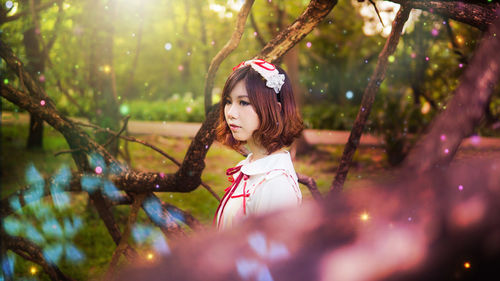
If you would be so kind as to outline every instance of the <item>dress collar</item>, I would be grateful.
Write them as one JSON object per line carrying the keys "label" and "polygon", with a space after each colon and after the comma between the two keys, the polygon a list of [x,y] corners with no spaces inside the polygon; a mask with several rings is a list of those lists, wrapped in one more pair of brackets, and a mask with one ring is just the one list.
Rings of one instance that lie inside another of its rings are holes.
{"label": "dress collar", "polygon": [[242,166],[240,171],[249,176],[253,175],[266,173],[272,170],[281,169],[287,170],[291,172],[294,171],[293,166],[290,155],[288,151],[278,153],[269,155],[251,162],[249,160],[253,153],[250,153],[247,157],[241,164]]}

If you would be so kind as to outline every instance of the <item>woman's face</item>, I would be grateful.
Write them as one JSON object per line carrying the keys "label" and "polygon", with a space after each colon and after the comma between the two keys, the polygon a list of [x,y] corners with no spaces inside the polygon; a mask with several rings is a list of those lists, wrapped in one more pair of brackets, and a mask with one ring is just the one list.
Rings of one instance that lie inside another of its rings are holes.
{"label": "woman's face", "polygon": [[234,138],[239,141],[253,142],[252,134],[260,126],[260,121],[258,116],[250,102],[246,89],[244,81],[240,80],[235,86],[229,95],[225,103],[224,111],[226,123],[228,124]]}

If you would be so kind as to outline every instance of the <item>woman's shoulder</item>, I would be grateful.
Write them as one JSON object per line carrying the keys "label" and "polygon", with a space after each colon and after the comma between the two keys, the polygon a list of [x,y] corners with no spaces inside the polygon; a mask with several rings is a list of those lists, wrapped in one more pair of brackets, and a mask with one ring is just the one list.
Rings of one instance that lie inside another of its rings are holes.
{"label": "woman's shoulder", "polygon": [[289,171],[285,169],[277,169],[268,172],[254,187],[249,199],[249,207],[250,213],[259,213],[289,206],[296,206],[300,204],[302,200],[302,195],[300,189],[296,180],[291,176]]}
{"label": "woman's shoulder", "polygon": [[294,195],[301,194],[296,176],[292,175],[291,171],[284,169],[274,169],[262,175],[262,177],[255,185],[253,193],[256,194],[282,194]]}

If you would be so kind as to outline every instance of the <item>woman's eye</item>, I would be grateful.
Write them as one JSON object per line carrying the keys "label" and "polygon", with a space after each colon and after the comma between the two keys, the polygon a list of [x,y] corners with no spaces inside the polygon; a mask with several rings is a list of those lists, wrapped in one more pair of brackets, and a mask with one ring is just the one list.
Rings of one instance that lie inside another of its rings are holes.
{"label": "woman's eye", "polygon": [[245,106],[250,105],[250,103],[242,100],[240,101],[240,105]]}
{"label": "woman's eye", "polygon": [[231,101],[228,99],[226,99],[225,102],[225,104],[231,104]]}

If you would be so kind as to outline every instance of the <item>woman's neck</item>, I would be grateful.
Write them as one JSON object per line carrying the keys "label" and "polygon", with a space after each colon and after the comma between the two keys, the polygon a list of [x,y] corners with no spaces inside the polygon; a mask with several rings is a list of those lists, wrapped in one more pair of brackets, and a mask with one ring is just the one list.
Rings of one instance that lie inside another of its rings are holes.
{"label": "woman's neck", "polygon": [[269,153],[266,148],[262,147],[264,146],[259,145],[252,141],[248,141],[247,144],[247,145],[249,149],[252,153],[251,159],[249,159],[251,163],[252,162],[265,157],[269,155],[279,153],[283,151],[283,149],[280,149],[272,153]]}

